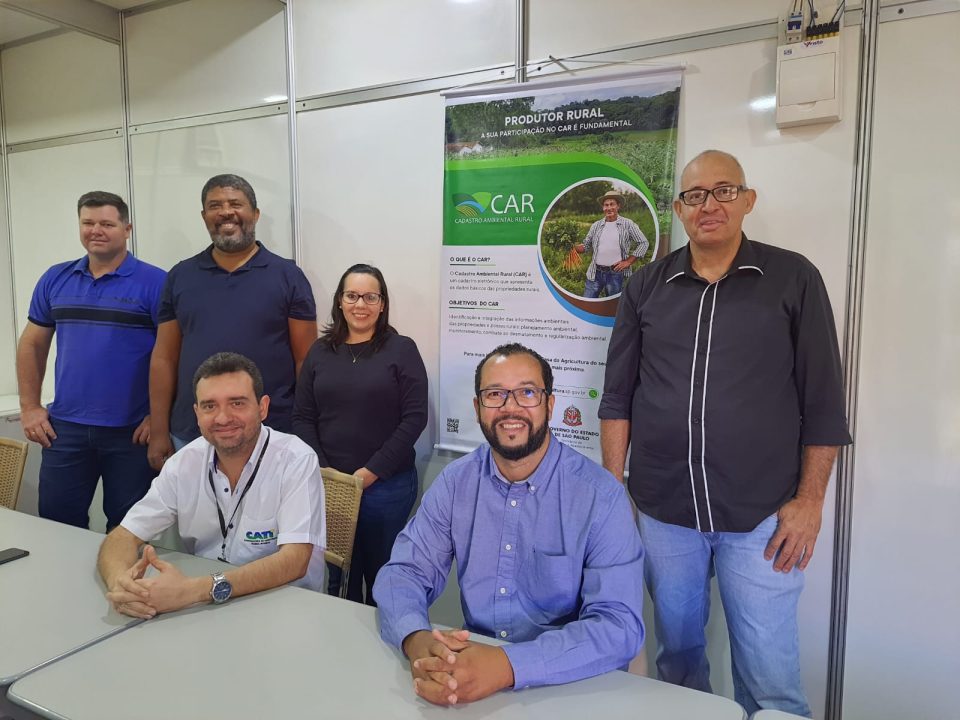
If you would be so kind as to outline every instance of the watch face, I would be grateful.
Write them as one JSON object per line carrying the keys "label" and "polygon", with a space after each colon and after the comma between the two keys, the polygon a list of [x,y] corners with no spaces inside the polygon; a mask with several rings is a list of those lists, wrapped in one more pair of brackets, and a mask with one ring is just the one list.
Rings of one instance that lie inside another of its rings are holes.
{"label": "watch face", "polygon": [[221,580],[216,582],[212,590],[212,595],[214,602],[221,603],[219,602],[224,602],[230,598],[232,591],[232,585],[226,580]]}

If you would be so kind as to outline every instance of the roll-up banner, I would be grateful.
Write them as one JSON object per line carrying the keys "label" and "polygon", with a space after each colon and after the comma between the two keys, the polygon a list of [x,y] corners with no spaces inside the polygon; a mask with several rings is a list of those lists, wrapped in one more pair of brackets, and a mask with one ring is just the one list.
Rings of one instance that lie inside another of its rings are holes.
{"label": "roll-up banner", "polygon": [[538,351],[553,366],[556,403],[550,429],[562,441],[600,462],[598,406],[602,392],[607,347],[621,292],[641,267],[668,253],[681,81],[680,67],[600,79],[499,86],[478,92],[457,91],[446,96],[443,254],[441,266],[440,410],[438,447],[468,452],[484,441],[473,408],[474,372],[479,361],[499,344],[517,342]]}

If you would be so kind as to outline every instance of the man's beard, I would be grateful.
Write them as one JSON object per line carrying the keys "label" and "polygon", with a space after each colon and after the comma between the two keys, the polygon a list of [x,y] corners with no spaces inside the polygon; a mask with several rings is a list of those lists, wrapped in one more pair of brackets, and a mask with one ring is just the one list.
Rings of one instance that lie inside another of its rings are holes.
{"label": "man's beard", "polygon": [[229,237],[218,234],[211,233],[211,240],[215,248],[222,252],[231,253],[239,252],[247,249],[252,246],[255,241],[255,227],[247,228],[244,224],[239,235]]}
{"label": "man's beard", "polygon": [[[527,418],[515,416],[500,416],[491,425],[480,421],[480,427],[485,438],[493,450],[505,459],[511,461],[520,460],[538,451],[545,441],[548,430],[548,425],[546,421],[538,427],[534,428],[532,424]],[[504,446],[499,440],[496,434],[495,424],[508,420],[526,423],[528,431],[528,437],[527,442],[519,446]]]}
{"label": "man's beard", "polygon": [[214,448],[219,456],[224,457],[229,457],[239,455],[245,452],[251,452],[259,439],[261,426],[259,423],[255,430],[248,433],[242,433],[236,438],[232,440],[219,440],[212,431],[204,437]]}

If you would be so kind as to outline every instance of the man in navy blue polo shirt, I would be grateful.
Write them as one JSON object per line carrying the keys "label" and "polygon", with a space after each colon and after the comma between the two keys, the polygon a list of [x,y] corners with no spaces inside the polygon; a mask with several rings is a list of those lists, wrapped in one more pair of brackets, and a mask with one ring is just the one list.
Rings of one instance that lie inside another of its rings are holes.
{"label": "man in navy blue polo shirt", "polygon": [[[27,323],[17,347],[17,369],[22,424],[26,438],[43,446],[39,490],[39,515],[79,527],[88,527],[88,512],[99,478],[103,478],[103,508],[109,529],[119,524],[129,508],[146,493],[155,474],[149,466],[145,447],[149,438],[148,378],[150,358],[157,332],[157,313],[166,272],[136,258],[126,250],[130,231],[128,206],[118,195],[99,191],[84,194],[78,201],[80,238],[87,255],[81,259],[53,265],[40,279],[33,293]],[[48,409],[41,406],[40,397],[50,346],[56,332],[55,399]]]}
{"label": "man in navy blue polo shirt", "polygon": [[265,392],[272,398],[265,424],[283,432],[292,432],[291,417],[296,376],[309,348],[317,338],[316,306],[311,287],[304,273],[291,261],[275,255],[256,241],[255,228],[260,215],[253,187],[243,178],[236,175],[217,175],[206,182],[201,194],[202,216],[213,243],[201,253],[177,264],[170,272],[163,292],[157,341],[150,365],[151,434],[148,454],[151,465],[158,470],[173,452],[200,435],[193,409],[192,376],[204,359],[219,352],[235,352],[252,359],[262,372]]}

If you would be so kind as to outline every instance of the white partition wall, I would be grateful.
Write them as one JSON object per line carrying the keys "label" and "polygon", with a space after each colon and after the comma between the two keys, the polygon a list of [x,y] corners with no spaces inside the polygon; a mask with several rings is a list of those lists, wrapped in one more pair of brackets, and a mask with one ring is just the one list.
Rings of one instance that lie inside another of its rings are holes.
{"label": "white partition wall", "polygon": [[960,507],[960,343],[960,198],[955,191],[954,169],[960,165],[960,101],[955,74],[960,63],[960,13],[883,24],[879,35],[872,163],[866,250],[857,440],[855,462],[850,583],[843,702],[843,719],[884,718],[935,720],[960,717],[960,613],[960,577],[955,550],[960,539],[956,518]]}
{"label": "white partition wall", "polygon": [[[78,257],[84,252],[79,244],[75,202],[84,191],[103,189],[126,195],[125,164],[120,129],[122,118],[121,66],[118,45],[74,32],[69,32],[0,50],[0,66],[10,204],[0,231],[0,239],[4,239],[9,220],[9,254],[4,242],[2,261],[5,266],[0,275],[3,309],[0,332],[10,317],[13,341],[25,325],[32,290],[41,273],[52,264]],[[0,363],[0,394],[17,392],[13,360],[13,342]],[[112,139],[60,145],[66,135],[89,140],[89,133],[99,133]],[[44,388],[45,397],[52,393],[52,371],[48,373]],[[14,291],[6,288],[2,278],[8,272]],[[22,144],[40,140],[32,150]],[[48,138],[61,139],[42,143]]]}
{"label": "white partition wall", "polygon": [[777,16],[786,10],[786,3],[774,3],[769,0],[729,0],[725,2],[683,2],[666,4],[657,0],[597,0],[588,3],[575,0],[529,0],[530,35],[528,56],[530,60],[539,61],[549,57],[560,58],[683,35],[694,35],[747,24],[776,21]]}
{"label": "white partition wall", "polygon": [[233,173],[244,176],[254,188],[262,214],[257,229],[258,239],[279,255],[293,256],[290,186],[290,149],[287,116],[278,112],[286,98],[285,24],[284,5],[276,0],[194,0],[146,9],[125,18],[131,132],[130,149],[138,253],[146,260],[166,268],[210,245],[200,214],[200,193],[205,181],[216,174]]}
{"label": "white partition wall", "polygon": [[[861,186],[855,182],[859,80],[872,77],[873,65],[859,66],[859,9],[849,10],[843,43],[843,120],[780,131],[774,124],[777,19],[790,0],[732,0],[722,3],[665,3],[648,0],[235,0],[103,0],[124,11],[121,46],[71,32],[3,46],[5,28],[0,28],[0,87],[8,186],[0,186],[0,338],[0,395],[14,393],[13,339],[24,321],[35,279],[52,263],[79,256],[74,202],[86,189],[109,189],[133,200],[137,255],[166,269],[209,244],[199,213],[201,186],[211,175],[233,171],[252,181],[262,210],[257,237],[281,256],[297,257],[313,285],[322,324],[327,318],[333,290],[342,270],[356,261],[379,265],[390,287],[393,325],[416,340],[428,368],[432,406],[441,392],[470,392],[470,388],[438,388],[444,115],[440,89],[520,77],[602,76],[652,64],[684,65],[678,163],[711,146],[739,155],[760,199],[745,226],[750,237],[804,253],[822,271],[841,333],[862,331],[856,441],[845,680],[843,719],[959,717],[952,687],[960,670],[960,625],[954,617],[960,590],[949,556],[957,534],[950,521],[960,506],[960,420],[958,283],[960,200],[945,176],[958,162],[960,0],[882,1],[876,93],[862,323],[847,300],[850,237]],[[802,673],[816,718],[825,717],[835,509],[831,491],[801,606]],[[717,596],[708,633],[715,690],[732,696],[725,626]],[[453,455],[434,451],[435,416],[416,447],[422,485],[428,486]],[[456,593],[447,592],[436,620],[457,624]],[[290,68],[296,94],[292,118],[286,104]],[[686,240],[676,222],[671,242],[677,248]],[[651,621],[648,654],[652,660],[655,641]]]}
{"label": "white partition wall", "polygon": [[121,78],[120,55],[118,45],[74,32],[70,32],[3,50],[0,54],[0,67],[2,71],[7,143],[12,143],[118,128],[122,125]]}
{"label": "white partition wall", "polygon": [[[358,262],[372,263],[383,271],[391,297],[391,324],[416,341],[429,372],[431,401],[436,401],[439,352],[439,250],[442,236],[441,213],[444,114],[442,99],[433,94],[301,114],[299,126],[302,264],[314,288],[321,323],[328,321],[332,297],[343,270]],[[418,446],[418,457],[429,457],[435,432],[435,417],[431,417]]]}
{"label": "white partition wall", "polygon": [[[9,396],[17,392],[15,376],[15,346],[16,338],[15,313],[13,300],[14,296],[13,276],[10,260],[10,247],[7,220],[8,214],[6,199],[6,186],[5,157],[0,153],[0,396]],[[12,399],[6,404],[12,409],[16,407]],[[2,123],[2,114],[0,114],[0,123]]]}
{"label": "white partition wall", "polygon": [[450,0],[420,0],[403,4],[401,10],[394,0],[366,0],[362,2],[345,2],[341,0],[308,0],[294,3],[294,32],[298,98],[394,82],[439,77],[506,63],[514,63],[517,6],[515,0],[476,0],[469,2]]}
{"label": "white partition wall", "polygon": [[285,257],[292,257],[288,128],[286,116],[276,115],[261,118],[188,127],[134,135],[131,139],[137,247],[139,255],[147,261],[167,269],[177,262],[202,250],[211,243],[200,215],[202,186],[211,176],[224,173],[234,173],[245,177],[254,188],[261,214],[257,227],[257,238],[273,251]]}
{"label": "white partition wall", "polygon": [[283,3],[274,0],[192,0],[145,11],[125,18],[131,124],[139,124],[247,108],[286,99]]}

